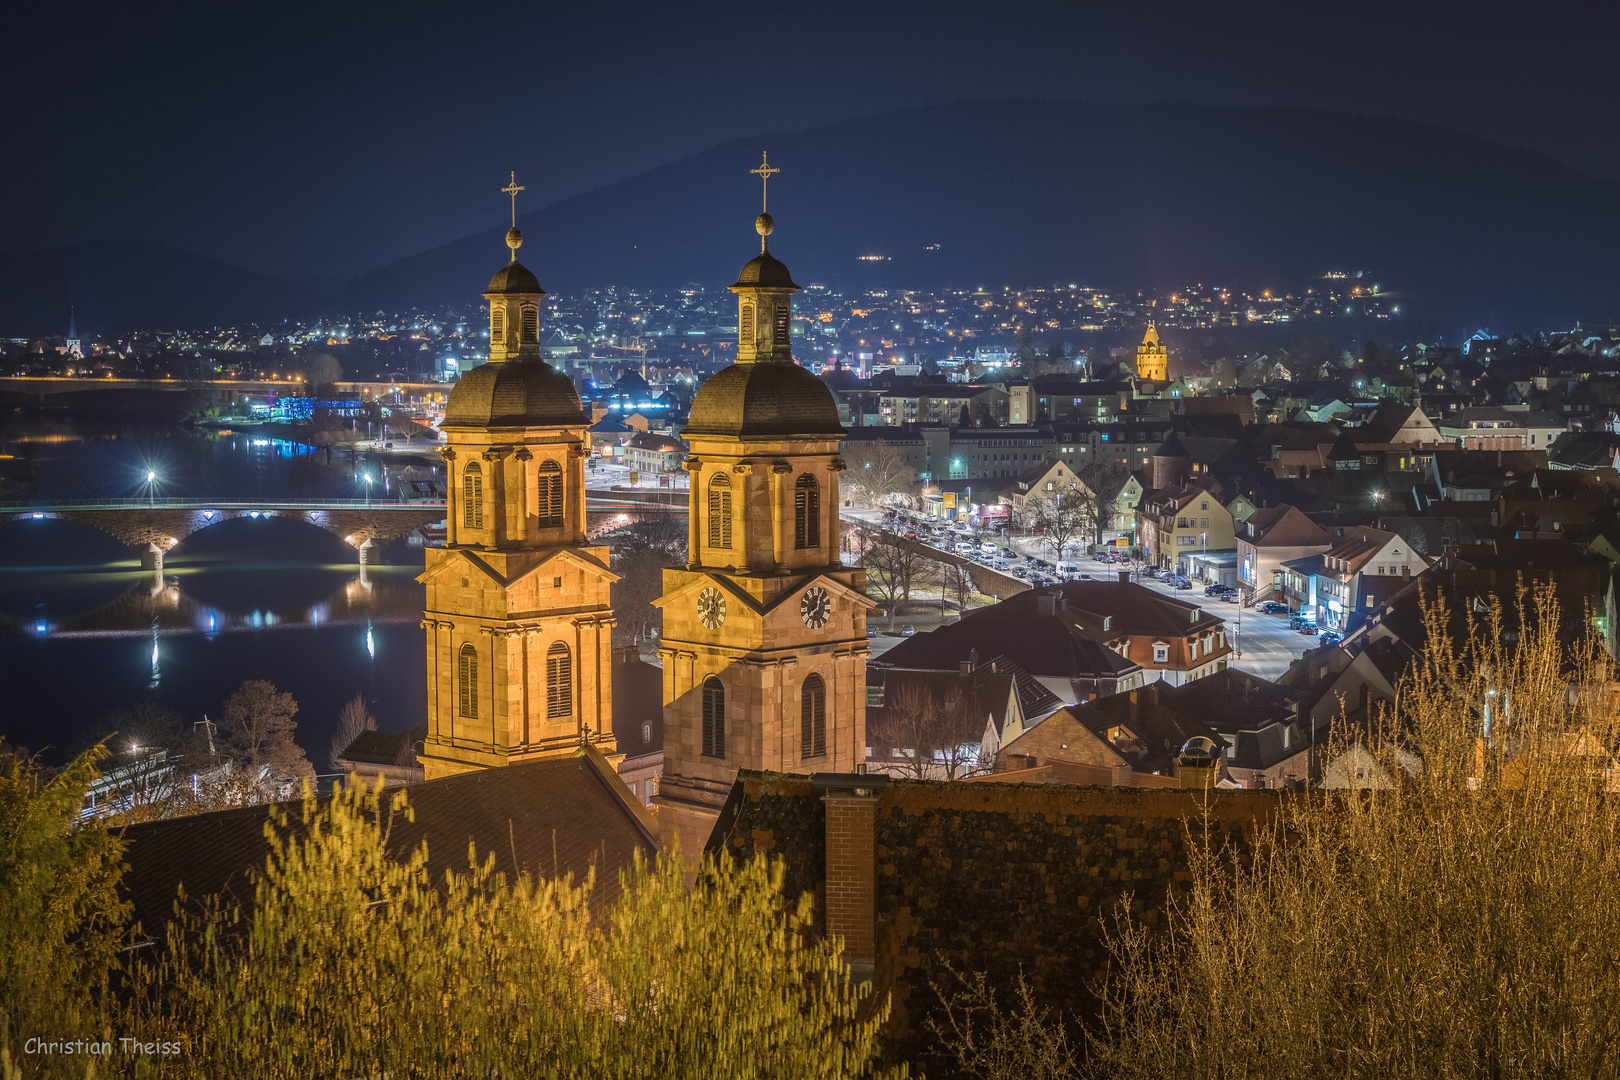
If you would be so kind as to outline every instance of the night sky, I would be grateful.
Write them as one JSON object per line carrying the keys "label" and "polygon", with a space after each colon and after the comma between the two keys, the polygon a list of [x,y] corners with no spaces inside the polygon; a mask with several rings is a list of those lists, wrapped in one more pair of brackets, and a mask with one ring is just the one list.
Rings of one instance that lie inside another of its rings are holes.
{"label": "night sky", "polygon": [[1620,9],[1611,4],[1244,4],[1048,5],[933,2],[925,5],[487,4],[27,5],[7,15],[4,200],[0,200],[0,245],[13,251],[114,236],[159,240],[256,271],[336,280],[498,223],[501,183],[516,168],[529,210],[729,140],[932,102],[1009,98],[1289,106],[1387,114],[1441,125],[1547,154],[1591,175],[1620,179]]}

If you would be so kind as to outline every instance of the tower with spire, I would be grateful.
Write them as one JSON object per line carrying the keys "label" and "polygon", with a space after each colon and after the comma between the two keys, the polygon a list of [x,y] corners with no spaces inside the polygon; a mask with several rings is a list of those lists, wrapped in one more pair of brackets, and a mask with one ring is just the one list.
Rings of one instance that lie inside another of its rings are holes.
{"label": "tower with spire", "polygon": [[1138,381],[1162,383],[1168,381],[1167,349],[1161,342],[1154,322],[1150,319],[1143,341],[1136,349],[1136,374]]}
{"label": "tower with spire", "polygon": [[[791,772],[850,771],[865,760],[866,595],[864,571],[841,566],[838,516],[839,444],[844,434],[833,397],[822,381],[794,362],[791,341],[793,281],[788,268],[768,251],[774,225],[766,202],[755,222],[761,252],[744,265],[731,289],[738,297],[738,360],[708,379],[695,396],[684,435],[690,446],[689,558],[686,567],[665,570],[662,596],[665,748],[664,769],[656,802],[664,831],[679,834],[686,852],[700,850],[740,767]],[[776,170],[766,162],[754,171],[766,186]]]}
{"label": "tower with spire", "polygon": [[427,652],[428,732],[420,758],[427,778],[574,752],[584,741],[613,756],[611,681],[612,581],[607,549],[587,541],[584,466],[588,420],[573,381],[539,359],[539,303],[546,294],[533,274],[516,259],[523,238],[516,226],[513,176],[513,224],[505,239],[511,255],[483,293],[490,311],[490,360],[461,376],[450,394],[442,427],[448,492],[446,546],[426,551],[424,628]]}

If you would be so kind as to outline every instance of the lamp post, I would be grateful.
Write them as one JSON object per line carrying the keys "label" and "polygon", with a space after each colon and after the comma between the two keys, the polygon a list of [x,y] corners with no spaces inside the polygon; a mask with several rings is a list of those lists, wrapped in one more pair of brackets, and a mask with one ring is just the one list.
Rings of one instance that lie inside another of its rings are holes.
{"label": "lamp post", "polygon": [[373,478],[370,473],[362,473],[361,479],[365,487],[365,494],[366,504],[369,508],[370,490]]}
{"label": "lamp post", "polygon": [[149,497],[149,508],[155,507],[155,489],[156,475],[154,470],[148,470],[146,474],[146,483],[148,487]]}

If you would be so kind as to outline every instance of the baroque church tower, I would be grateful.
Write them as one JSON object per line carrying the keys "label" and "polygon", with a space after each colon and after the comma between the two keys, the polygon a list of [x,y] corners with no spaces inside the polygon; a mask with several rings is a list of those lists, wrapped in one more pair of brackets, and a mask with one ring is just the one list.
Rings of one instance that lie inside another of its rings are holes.
{"label": "baroque church tower", "polygon": [[699,852],[740,768],[794,772],[849,772],[865,761],[866,619],[865,571],[844,568],[839,561],[839,443],[844,434],[833,397],[821,380],[795,363],[791,351],[791,297],[799,288],[767,248],[774,221],[764,212],[755,221],[762,247],[730,288],[738,297],[738,361],[709,378],[695,396],[684,435],[690,446],[689,562],[685,568],[665,570],[662,596],[665,758],[656,804],[665,838],[677,832],[687,854]]}
{"label": "baroque church tower", "polygon": [[1136,375],[1139,382],[1168,382],[1168,365],[1167,348],[1161,344],[1155,324],[1150,321],[1143,340],[1136,350]]}
{"label": "baroque church tower", "polygon": [[515,222],[506,237],[512,260],[494,275],[484,295],[489,307],[490,361],[462,375],[449,397],[442,426],[448,444],[441,449],[448,483],[446,546],[426,550],[424,628],[427,648],[428,732],[420,759],[427,778],[573,753],[586,740],[607,755],[616,755],[611,722],[611,582],[608,549],[587,542],[584,464],[588,421],[573,381],[540,360],[538,307],[545,294],[534,275],[515,258],[523,240]]}

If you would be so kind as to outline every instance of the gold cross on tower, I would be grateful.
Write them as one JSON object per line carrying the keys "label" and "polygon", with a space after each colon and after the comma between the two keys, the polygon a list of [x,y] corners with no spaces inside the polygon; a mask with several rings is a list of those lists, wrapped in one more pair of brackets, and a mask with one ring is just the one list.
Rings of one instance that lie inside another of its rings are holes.
{"label": "gold cross on tower", "polygon": [[515,171],[511,171],[511,181],[508,187],[501,189],[503,193],[509,194],[511,198],[512,208],[512,227],[515,228],[515,199],[517,193],[527,189],[523,186],[517,185],[515,179]]}
{"label": "gold cross on tower", "polygon": [[756,169],[750,170],[751,174],[760,176],[762,180],[762,212],[768,212],[768,182],[771,176],[781,172],[779,168],[768,166],[768,153],[762,151],[762,165]]}

